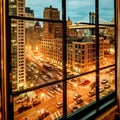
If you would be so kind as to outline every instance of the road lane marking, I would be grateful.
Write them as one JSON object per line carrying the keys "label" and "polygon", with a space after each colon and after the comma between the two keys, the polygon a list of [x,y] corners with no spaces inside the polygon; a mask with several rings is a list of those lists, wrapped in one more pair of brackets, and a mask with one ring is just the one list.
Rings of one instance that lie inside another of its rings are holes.
{"label": "road lane marking", "polygon": [[56,111],[59,117],[62,116],[60,112],[58,111]]}
{"label": "road lane marking", "polygon": [[52,120],[55,120],[54,114],[51,114],[50,117]]}
{"label": "road lane marking", "polygon": [[55,118],[56,119],[59,117],[57,113],[58,112],[54,112]]}
{"label": "road lane marking", "polygon": [[56,94],[60,94],[58,91],[54,90],[54,91]]}
{"label": "road lane marking", "polygon": [[54,97],[54,95],[52,93],[48,92],[47,93],[50,97]]}

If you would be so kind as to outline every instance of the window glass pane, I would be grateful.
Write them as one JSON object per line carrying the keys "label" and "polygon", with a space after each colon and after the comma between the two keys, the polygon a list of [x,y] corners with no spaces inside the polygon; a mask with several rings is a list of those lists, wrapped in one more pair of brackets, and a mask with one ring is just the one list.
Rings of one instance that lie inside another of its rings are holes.
{"label": "window glass pane", "polygon": [[100,29],[101,38],[100,36],[99,41],[99,46],[100,44],[99,49],[99,53],[100,57],[99,55],[100,61],[99,60],[100,63],[100,67],[102,67],[110,65],[115,64],[115,39],[114,34],[115,36],[114,27],[104,26],[104,29]]}
{"label": "window glass pane", "polygon": [[[90,1],[91,0],[84,1],[86,0],[82,1],[76,0],[75,2],[73,1],[67,1],[67,15],[68,19],[67,20],[67,67],[68,77],[70,74],[77,75],[75,74],[80,74],[84,72],[89,72],[87,71],[95,70],[95,43],[93,35],[93,32],[94,26],[86,24],[81,24],[84,23],[91,23],[91,19],[92,19],[90,16],[91,16],[93,11],[93,13],[95,12],[94,9],[95,5],[94,0]],[[95,17],[93,17],[93,21],[94,22],[95,18]],[[84,9],[87,8],[89,9]]]}
{"label": "window glass pane", "polygon": [[33,18],[40,18],[54,20],[60,20],[62,16],[62,11],[61,13],[62,7],[61,0],[57,1],[59,0],[49,0],[45,1],[41,0],[37,1],[39,0],[34,0],[34,2],[31,0],[9,0],[9,15],[17,16],[21,16]]}
{"label": "window glass pane", "polygon": [[[106,67],[115,64],[115,39],[114,18],[112,17],[114,9],[113,8],[113,4],[108,7],[104,6],[102,0],[100,2],[100,14],[99,23],[104,25],[99,25],[99,51],[96,51],[96,45],[97,41],[95,33],[95,0],[76,0],[74,1],[70,0],[66,0],[66,5],[67,27],[66,33],[63,32],[62,21],[62,9],[62,1],[54,0],[45,1],[39,0],[25,0],[9,0],[9,15],[14,17],[10,20],[11,24],[11,33],[9,37],[11,37],[11,59],[12,81],[12,91],[16,94],[18,93],[16,91],[25,93],[19,93],[19,95],[14,96],[14,116],[15,120],[29,118],[36,119],[56,119],[63,116],[63,111],[65,112],[63,107],[63,88],[63,84],[66,84],[65,80],[67,80],[67,91],[64,88],[64,92],[68,91],[67,92],[67,115],[69,115],[76,111],[80,110],[84,107],[96,101],[96,95],[100,94],[100,98],[106,95],[115,90],[115,67],[110,67],[103,69],[102,67]],[[96,73],[100,70],[99,78],[99,93],[96,93],[96,86],[97,80]],[[62,57],[64,51],[63,48],[63,42],[66,42],[66,53]],[[29,18],[16,18],[13,16],[23,16]],[[67,36],[66,40],[63,40],[64,34],[68,35]],[[107,10],[111,8],[111,16]],[[98,62],[102,70],[98,69]],[[111,22],[105,22],[109,19],[111,18]],[[99,52],[99,56],[97,56],[95,52]],[[63,61],[63,57],[67,56],[66,57],[65,61]],[[34,90],[28,93],[27,90],[32,90],[30,89]],[[99,57],[99,62],[95,59]],[[66,67],[62,65],[66,62]],[[66,72],[67,70],[67,79],[66,79]],[[106,15],[103,16],[104,11]],[[61,68],[67,68],[64,70]],[[61,83],[57,83],[61,80]],[[21,91],[25,89],[25,92]],[[106,17],[102,19],[102,17]]]}
{"label": "window glass pane", "polygon": [[62,80],[62,25],[59,23],[42,22],[36,21],[32,21],[18,20],[12,19],[11,26],[11,52],[12,56],[11,57],[12,65],[12,69],[13,91],[25,89],[26,88],[44,84],[58,80]]}
{"label": "window glass pane", "polygon": [[67,105],[68,105],[67,107],[68,115],[88,105],[92,102],[95,101],[96,97],[96,92],[95,88],[96,90],[95,73],[90,73],[92,74],[88,74],[83,76],[77,77],[72,79],[67,82]]}
{"label": "window glass pane", "polygon": [[115,32],[114,23],[115,25],[114,18],[115,20],[114,15],[114,0],[106,0],[107,7],[104,3],[104,0],[100,0],[99,3],[99,23],[101,24],[105,24],[104,26],[100,25],[99,28],[99,33],[101,37],[99,39],[100,43],[99,41],[100,47],[99,46],[100,51],[99,49],[100,53],[99,51],[100,57],[99,55],[100,61],[99,61],[100,63],[100,67],[102,67],[114,64],[115,62]]}
{"label": "window glass pane", "polygon": [[115,20],[114,15],[114,0],[106,0],[106,4],[104,0],[99,0],[99,23],[102,24],[114,24],[114,18]]}
{"label": "window glass pane", "polygon": [[[37,1],[39,0],[34,0],[34,2],[31,0],[26,0],[25,3],[26,8],[29,12],[29,8],[34,11],[34,17],[37,18],[42,18],[54,20],[58,20],[61,19],[62,11],[61,13],[62,7],[62,6],[61,2],[62,4],[61,0],[49,0],[45,1],[41,0]],[[45,11],[43,13],[43,10],[47,10]],[[58,18],[56,18],[57,15]],[[49,12],[50,11],[52,12]]]}
{"label": "window glass pane", "polygon": [[69,21],[71,19],[73,23],[73,25],[77,25],[76,26],[80,23],[90,23],[89,14],[90,13],[94,13],[95,11],[95,1],[93,0],[84,0],[78,1],[80,0],[73,0],[75,1],[71,0],[68,0],[66,1],[67,15]]}
{"label": "window glass pane", "polygon": [[[85,72],[92,71],[90,70],[95,70],[95,63],[96,65],[95,60],[96,59],[95,56],[96,51],[95,48],[95,41],[93,41],[94,39],[91,36],[83,38],[85,41],[81,41],[83,40],[80,41],[79,39],[77,40],[73,40],[72,38],[68,38],[67,49],[67,65],[68,77],[70,73],[74,75],[79,74]],[[89,39],[91,41],[86,41]]]}
{"label": "window glass pane", "polygon": [[99,89],[100,97],[102,97],[110,93],[111,91],[112,93],[115,89],[115,67],[111,67],[100,71],[100,82],[99,80],[100,84],[99,82],[100,86]]}
{"label": "window glass pane", "polygon": [[62,94],[62,84],[60,83],[43,88],[34,90],[34,91],[24,93],[19,95],[15,97],[14,98],[14,119],[17,120],[19,119],[20,120],[27,118],[35,120],[42,119],[46,119],[50,120],[53,119],[57,119],[57,118],[62,116],[62,109],[63,105]]}

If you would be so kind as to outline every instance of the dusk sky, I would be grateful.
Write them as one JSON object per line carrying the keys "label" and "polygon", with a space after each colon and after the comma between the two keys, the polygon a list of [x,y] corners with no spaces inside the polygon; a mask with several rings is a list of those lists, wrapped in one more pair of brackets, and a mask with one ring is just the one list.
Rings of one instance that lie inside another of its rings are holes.
{"label": "dusk sky", "polygon": [[[73,22],[73,23],[85,20],[86,23],[88,20],[88,16],[90,11],[93,12],[95,12],[95,6],[94,1],[96,0],[67,0],[67,4],[66,2],[67,8],[67,19],[69,15],[70,17]],[[53,8],[58,8],[59,12],[60,10],[60,15],[62,15],[61,8],[62,8],[61,1],[63,0],[26,0],[26,6],[32,8],[30,9],[34,10],[35,17],[39,18],[43,18],[43,11],[45,7],[49,7],[51,4]],[[107,21],[111,21],[112,17],[113,19],[114,13],[114,0],[100,0],[99,5],[100,11],[99,9],[100,14],[99,17]]]}

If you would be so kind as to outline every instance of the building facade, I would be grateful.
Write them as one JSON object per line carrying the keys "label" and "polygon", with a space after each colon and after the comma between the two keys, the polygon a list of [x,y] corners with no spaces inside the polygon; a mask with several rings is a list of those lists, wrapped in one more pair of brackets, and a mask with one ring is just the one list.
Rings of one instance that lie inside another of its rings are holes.
{"label": "building facade", "polygon": [[[25,84],[21,84],[23,79],[20,76],[25,73],[19,73],[26,69],[22,65],[26,66],[24,61],[23,63],[23,53],[22,48],[24,43],[23,36],[24,38],[23,20],[27,20],[26,19],[35,21],[37,20],[40,22],[47,23],[47,25],[56,23],[56,21],[52,19],[47,18],[43,19],[39,18],[30,18],[20,17],[23,15],[21,11],[23,6],[23,0],[11,0],[9,8],[9,14],[6,8],[6,1],[2,0],[5,6],[3,6],[4,11],[6,11],[2,19],[6,26],[2,25],[4,30],[3,33],[4,43],[1,39],[2,46],[1,44],[1,67],[2,79],[1,83],[2,99],[2,116],[3,120],[34,119],[52,119],[71,120],[86,119],[90,119],[94,120],[97,116],[117,103],[117,98],[116,94],[117,90],[116,85],[119,89],[119,73],[117,76],[117,71],[119,64],[119,60],[117,54],[116,47],[119,48],[118,45],[117,36],[114,35],[115,39],[110,40],[110,46],[113,51],[109,50],[113,54],[108,54],[107,61],[102,67],[101,61],[105,62],[104,58],[106,46],[108,50],[108,43],[106,44],[103,38],[99,36],[99,31],[101,24],[99,24],[99,10],[102,9],[97,7],[101,5],[101,1],[99,4],[99,0],[94,1],[93,4],[97,6],[95,6],[95,24],[91,23],[95,29],[95,39],[92,41],[85,41],[85,37],[89,36],[80,37],[81,35],[78,38],[76,33],[72,33],[77,36],[71,36],[72,40],[70,41],[66,35],[67,31],[65,27],[63,27],[62,33],[62,37],[58,36],[56,37],[55,33],[60,33],[60,32],[52,30],[56,26],[50,27],[49,32],[46,26],[46,33],[44,37],[40,41],[39,47],[41,51],[38,52],[39,54],[33,55],[34,51],[29,52],[30,56],[32,56],[30,60],[27,60],[29,66],[27,66],[26,73],[28,73],[28,69],[30,76],[33,81],[37,80],[37,85],[35,86],[32,85],[25,89]],[[62,20],[58,20],[57,23],[65,26],[66,22],[64,18],[67,12],[66,9],[68,4],[66,0],[60,2],[62,5],[62,13],[63,17]],[[113,32],[117,35],[116,32],[116,21],[115,24],[102,25],[108,27],[115,28]],[[11,82],[12,85],[16,84],[19,88],[17,90],[17,86],[12,92]],[[70,77],[67,71],[68,67],[76,72],[72,71],[72,74],[70,71]],[[84,69],[85,66],[88,71],[81,74],[81,69]],[[40,52],[43,53],[44,59],[41,59]],[[38,21],[35,26],[35,28],[38,28]],[[60,60],[61,70],[58,66]],[[35,40],[37,36],[36,32],[34,35]],[[12,71],[12,80],[11,77],[11,69]],[[12,16],[12,12],[13,12],[15,16]],[[94,70],[90,70],[93,66]],[[114,5],[117,2],[113,0],[114,1]],[[32,95],[36,92],[35,96]],[[113,12],[116,9],[112,9]],[[118,58],[118,64],[116,63]],[[54,63],[57,63],[56,67]],[[11,47],[11,52],[9,51]],[[34,59],[32,62],[32,57]],[[95,64],[95,67],[92,65]],[[90,23],[86,23],[87,25]],[[89,1],[87,0],[86,3]],[[38,35],[39,37],[39,30]],[[19,76],[16,75],[19,74]]]}
{"label": "building facade", "polygon": [[[30,7],[25,7],[25,16],[27,17],[34,18],[34,11],[29,8]],[[34,26],[34,21],[25,21],[25,28],[35,27]]]}
{"label": "building facade", "polygon": [[[55,23],[51,22],[44,22],[43,25],[43,29],[44,27],[43,32],[43,36],[47,38],[58,38],[62,37],[62,26],[60,22],[59,24],[54,22]],[[59,12],[57,8],[52,8],[51,4],[50,7],[46,7],[44,10],[44,14],[43,12],[44,16],[43,17],[44,19],[55,20],[60,20],[60,10]]]}
{"label": "building facade", "polygon": [[[11,52],[12,56],[11,54],[12,70],[12,82],[13,80],[12,85],[14,91],[19,90],[24,88],[26,84],[25,81],[26,83],[26,75],[25,64],[26,66],[25,59],[25,24],[23,20],[20,20],[12,19],[11,26],[12,31],[11,32]],[[25,14],[25,1],[23,0],[11,0],[9,3],[9,15],[18,16],[24,16]]]}

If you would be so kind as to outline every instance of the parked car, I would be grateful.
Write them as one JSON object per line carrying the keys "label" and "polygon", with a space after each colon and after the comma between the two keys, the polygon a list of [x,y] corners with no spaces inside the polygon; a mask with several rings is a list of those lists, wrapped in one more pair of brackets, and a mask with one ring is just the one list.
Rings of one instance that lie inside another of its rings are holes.
{"label": "parked car", "polygon": [[22,106],[18,108],[18,113],[22,113],[24,111],[24,107]]}
{"label": "parked car", "polygon": [[91,97],[95,95],[96,94],[94,90],[88,92],[89,97]]}
{"label": "parked car", "polygon": [[75,100],[81,97],[81,95],[80,94],[76,94],[73,98]]}
{"label": "parked car", "polygon": [[32,108],[32,104],[27,104],[23,106],[24,108],[24,110],[28,110],[28,109]]}
{"label": "parked car", "polygon": [[111,85],[108,83],[106,83],[104,87],[106,89],[110,88]]}
{"label": "parked car", "polygon": [[108,83],[108,80],[107,79],[103,79],[102,82],[102,84]]}
{"label": "parked car", "polygon": [[59,109],[63,107],[63,102],[57,102],[56,108],[57,107]]}
{"label": "parked car", "polygon": [[99,87],[99,91],[100,93],[104,91],[104,88],[103,87]]}
{"label": "parked car", "polygon": [[39,112],[38,116],[39,120],[42,120],[49,115],[49,112],[44,110],[45,109],[41,109]]}
{"label": "parked car", "polygon": [[78,106],[74,106],[72,109],[72,112],[76,112],[79,108]]}
{"label": "parked car", "polygon": [[89,80],[85,80],[81,82],[81,85],[86,85],[90,83],[90,81]]}
{"label": "parked car", "polygon": [[30,103],[31,104],[26,104],[18,108],[18,113],[22,113],[22,112],[31,108],[32,108],[32,104]]}
{"label": "parked car", "polygon": [[33,106],[39,105],[41,102],[40,100],[37,100],[33,101]]}
{"label": "parked car", "polygon": [[23,97],[21,97],[17,99],[16,102],[17,104],[23,102],[24,101]]}
{"label": "parked car", "polygon": [[79,104],[83,102],[83,99],[79,98],[76,100],[76,104]]}

